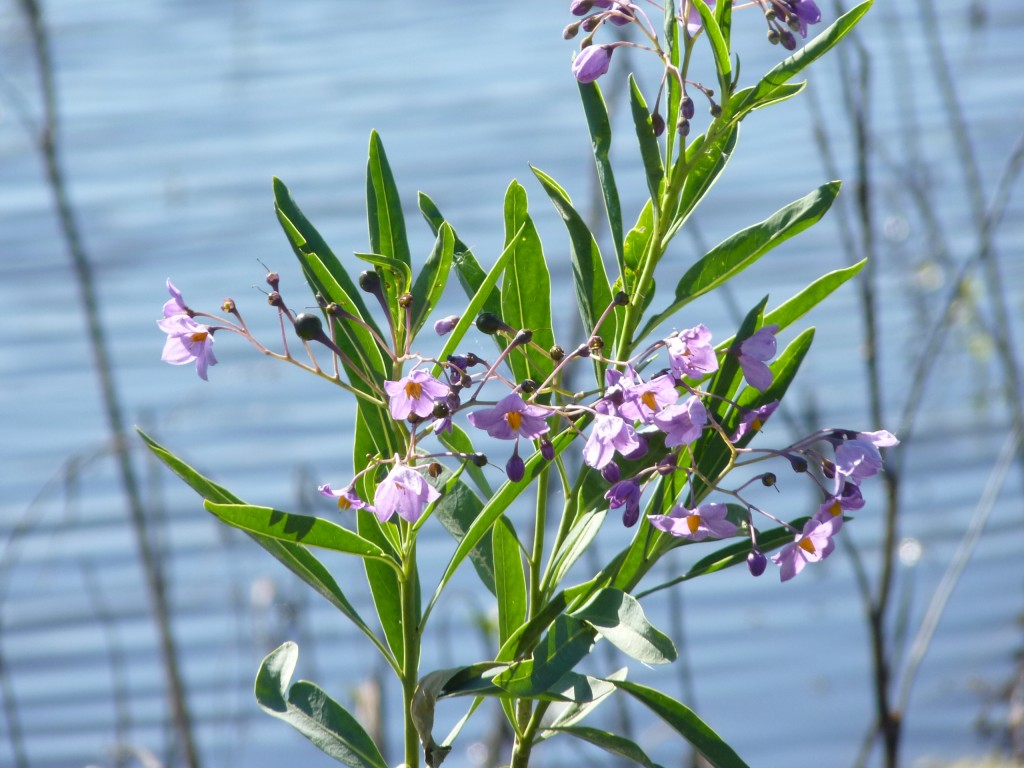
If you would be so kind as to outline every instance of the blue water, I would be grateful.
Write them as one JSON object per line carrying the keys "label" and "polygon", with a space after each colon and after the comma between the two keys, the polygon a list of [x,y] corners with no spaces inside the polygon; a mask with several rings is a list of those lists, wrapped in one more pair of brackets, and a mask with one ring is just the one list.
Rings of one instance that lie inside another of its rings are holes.
{"label": "blue water", "polygon": [[[272,211],[270,177],[279,175],[339,255],[366,248],[363,171],[369,130],[379,129],[404,198],[414,254],[425,255],[433,241],[414,210],[417,189],[430,194],[485,264],[501,249],[501,196],[512,177],[526,184],[558,288],[568,279],[566,239],[526,163],[552,174],[583,208],[593,192],[589,143],[568,66],[572,46],[558,35],[568,18],[562,4],[265,2],[54,2],[45,5],[57,64],[65,170],[95,272],[127,416],[250,502],[330,513],[314,486],[347,479],[351,430],[348,400],[324,383],[266,359],[223,335],[209,384],[158,361],[163,338],[155,326],[170,275],[194,307],[215,307],[230,294],[260,338],[276,339],[276,320],[253,285],[263,281],[261,261],[281,273],[285,298],[298,307],[309,301]],[[32,137],[19,120],[19,103],[38,118],[40,108],[22,20],[11,2],[0,5],[0,252],[6,272],[0,291],[7,332],[0,362],[2,589],[0,651],[31,766],[112,765],[111,749],[121,741],[165,756],[170,733],[154,634],[123,501],[119,495],[78,299]],[[677,604],[664,592],[648,602],[651,618],[680,637],[699,713],[754,766],[850,765],[872,718],[866,636],[849,558],[840,553],[789,584],[730,571],[690,584]],[[154,514],[199,742],[208,766],[328,765],[304,739],[257,710],[250,688],[259,658],[286,638],[301,643],[300,676],[316,680],[345,704],[377,664],[354,630],[246,538],[215,523],[174,479],[148,462],[139,450],[137,461]],[[974,248],[967,204],[945,117],[930,78],[915,3],[873,10],[862,38],[872,55],[872,142],[886,150],[877,172],[876,216],[897,237],[880,243],[883,378],[888,412],[895,421],[908,387],[908,364],[925,328],[912,296],[937,303],[914,279],[930,248],[896,171],[912,154],[898,127],[910,93],[936,210],[957,263]],[[1021,631],[1024,490],[1013,470],[922,667],[906,719],[907,760],[983,753],[991,745],[974,730],[986,687],[995,689],[1012,674]],[[968,310],[943,351],[905,467],[903,535],[921,543],[921,558],[900,572],[898,591],[913,629],[965,531],[1009,424],[992,359],[981,357]],[[706,246],[829,180],[812,143],[807,95],[749,119],[727,174],[666,262],[668,286]],[[943,30],[989,196],[1024,123],[1019,43],[1023,18],[1015,2],[987,2],[987,24],[969,29],[965,10],[944,11]],[[856,292],[848,287],[800,323],[819,330],[791,402],[792,417],[813,404],[819,423],[876,429],[866,415]],[[775,305],[821,274],[845,264],[834,214],[754,266],[733,293],[742,308],[769,292]],[[455,640],[476,659],[489,655],[475,620],[491,611],[467,571],[435,614],[436,644],[426,649],[425,670],[469,660],[451,651]],[[1019,341],[1024,294],[1022,204],[1015,196],[995,237]],[[814,95],[829,118],[842,178],[854,175],[835,67],[825,64],[813,76]],[[677,764],[681,741],[660,723],[633,712],[634,733],[657,762]],[[740,15],[745,79],[768,68],[779,52],[763,43],[759,19]],[[848,528],[869,570],[877,564],[880,496]],[[717,298],[694,305],[678,325],[705,322],[723,338],[734,322],[726,304]],[[358,563],[325,556],[361,613],[372,615]],[[429,527],[422,551],[431,586],[451,551],[450,539]],[[788,477],[771,504],[783,515],[804,513],[809,496]],[[631,677],[682,694],[683,665],[666,671],[633,667]],[[472,765],[492,711],[458,744],[449,764]],[[628,219],[635,214],[645,187],[636,172],[618,175]],[[620,124],[613,153],[628,163],[634,151],[627,124]],[[0,718],[0,765],[14,764],[7,719]],[[623,530],[609,524],[599,540],[605,552],[622,544]],[[594,669],[606,673],[626,661],[598,652]],[[564,765],[570,753],[554,745],[538,759]],[[913,71],[896,70],[897,36]],[[768,431],[779,443],[789,434],[779,418]],[[666,580],[688,564],[685,557],[663,568]],[[395,712],[397,692],[388,690],[384,712]],[[555,294],[565,321],[573,310]]]}

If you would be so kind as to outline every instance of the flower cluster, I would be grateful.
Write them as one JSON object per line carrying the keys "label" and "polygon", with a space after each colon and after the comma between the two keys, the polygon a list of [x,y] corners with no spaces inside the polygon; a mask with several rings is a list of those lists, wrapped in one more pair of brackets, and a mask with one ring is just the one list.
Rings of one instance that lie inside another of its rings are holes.
{"label": "flower cluster", "polygon": [[[531,331],[508,328],[498,317],[485,313],[476,319],[478,331],[508,337],[503,350],[492,363],[473,353],[451,354],[441,361],[412,353],[393,356],[396,372],[406,360],[414,363],[408,371],[384,382],[378,393],[393,421],[409,431],[406,454],[375,458],[339,491],[327,483],[318,490],[344,510],[363,510],[386,522],[396,517],[414,525],[443,495],[428,478],[438,478],[444,469],[437,459],[487,464],[484,454],[425,453],[420,446],[426,437],[452,432],[457,416],[492,440],[512,443],[504,468],[509,482],[525,481],[528,467],[521,446],[530,444],[540,458],[530,466],[556,459],[552,436],[579,438],[581,460],[607,483],[604,498],[610,510],[620,510],[626,528],[639,522],[643,497],[649,485],[675,473],[685,489],[667,510],[652,502],[646,519],[654,529],[689,543],[745,535],[751,539],[750,571],[759,576],[767,561],[758,546],[752,513],[765,513],[743,497],[744,487],[728,489],[696,472],[701,441],[725,447],[733,457],[732,468],[779,456],[819,485],[823,498],[818,511],[801,529],[793,528],[794,540],[770,558],[780,566],[783,581],[793,577],[808,563],[827,558],[846,513],[863,508],[860,482],[882,470],[880,449],[899,442],[889,433],[824,430],[780,450],[747,447],[779,405],[771,396],[778,327],[769,324],[719,350],[703,323],[674,333],[626,361],[603,357],[597,329],[572,352],[534,349]],[[232,300],[221,307],[235,317],[212,327],[197,323],[195,316],[214,317],[190,310],[173,284],[168,280],[170,296],[158,325],[168,335],[163,359],[175,365],[196,360],[198,374],[206,380],[208,366],[217,363],[211,351],[215,329],[240,334],[273,356],[250,336]],[[271,272],[269,302],[294,328],[313,360],[310,370],[323,374],[308,343],[319,342],[337,358],[345,359],[316,316],[290,313],[277,290],[278,277]],[[603,387],[593,392],[570,395],[560,387],[564,368],[575,360],[589,360],[603,366]],[[553,369],[545,381],[514,382],[500,372],[511,354],[548,354]],[[731,357],[758,404],[744,408],[734,399],[712,394],[712,383],[726,357]],[[437,335],[449,334],[460,319],[452,315],[434,324]],[[733,502],[703,500],[712,489]],[[754,479],[775,486],[775,475],[766,472]],[[822,444],[833,447],[830,457],[820,452]],[[622,293],[611,306],[629,302]],[[287,349],[282,358],[299,364]],[[372,504],[360,492],[360,487],[372,494]]]}

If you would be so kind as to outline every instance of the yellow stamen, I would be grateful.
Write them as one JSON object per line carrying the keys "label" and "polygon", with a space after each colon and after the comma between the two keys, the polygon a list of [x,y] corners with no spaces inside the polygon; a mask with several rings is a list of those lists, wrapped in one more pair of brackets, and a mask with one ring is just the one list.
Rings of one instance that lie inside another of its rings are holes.
{"label": "yellow stamen", "polygon": [[204,331],[200,331],[194,333],[190,335],[190,340],[197,343],[205,341],[209,334],[208,332]]}
{"label": "yellow stamen", "polygon": [[657,403],[656,398],[653,392],[647,391],[642,394],[640,399],[649,409],[653,410],[657,410]]}
{"label": "yellow stamen", "polygon": [[413,381],[408,381],[404,388],[405,393],[410,399],[417,400],[422,396],[422,385]]}
{"label": "yellow stamen", "polygon": [[505,418],[512,430],[517,431],[519,430],[522,420],[522,414],[517,411],[511,411],[505,414]]}
{"label": "yellow stamen", "polygon": [[337,504],[339,509],[343,510],[347,510],[352,508],[352,504],[349,499],[344,496],[339,496]]}
{"label": "yellow stamen", "polygon": [[686,516],[686,523],[689,530],[691,534],[695,534],[699,527],[701,520],[701,516],[696,514]]}
{"label": "yellow stamen", "polygon": [[816,550],[813,544],[809,538],[804,538],[797,544],[800,548],[811,554],[815,554]]}
{"label": "yellow stamen", "polygon": [[838,516],[842,515],[842,509],[839,501],[835,500],[828,508],[828,509],[832,516]]}
{"label": "yellow stamen", "polygon": [[759,431],[763,425],[763,421],[759,418],[754,418],[751,423],[752,431]]}

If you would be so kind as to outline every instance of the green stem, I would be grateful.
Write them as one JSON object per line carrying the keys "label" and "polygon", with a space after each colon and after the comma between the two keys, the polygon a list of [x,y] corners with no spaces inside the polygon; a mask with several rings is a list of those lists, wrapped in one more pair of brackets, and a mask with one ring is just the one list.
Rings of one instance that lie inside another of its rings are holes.
{"label": "green stem", "polygon": [[549,478],[548,468],[544,468],[538,476],[535,524],[533,546],[529,562],[529,618],[533,618],[538,608],[543,603],[542,586],[541,563],[543,556],[547,506],[547,497]]}
{"label": "green stem", "polygon": [[404,763],[409,768],[417,768],[419,764],[420,748],[419,736],[411,715],[413,699],[418,684],[420,631],[416,603],[416,590],[417,576],[415,546],[415,538],[411,538],[404,561],[401,583],[401,597],[403,641],[404,649],[401,674],[405,728],[404,740],[405,750]]}
{"label": "green stem", "polygon": [[513,747],[511,762],[511,768],[527,768],[531,754],[533,742],[550,702],[539,701],[536,708],[532,711],[526,724],[522,729],[522,736],[517,738]]}

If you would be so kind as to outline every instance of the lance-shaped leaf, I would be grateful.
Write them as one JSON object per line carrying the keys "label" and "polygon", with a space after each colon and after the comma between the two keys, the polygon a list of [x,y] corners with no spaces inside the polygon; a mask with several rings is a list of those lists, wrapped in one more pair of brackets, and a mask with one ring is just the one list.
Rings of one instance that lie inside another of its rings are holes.
{"label": "lance-shaped leaf", "polygon": [[646,768],[659,768],[636,743],[629,739],[611,732],[584,726],[558,727],[559,732],[568,734],[597,746],[615,756],[619,757]]}
{"label": "lance-shaped leaf", "polygon": [[207,500],[203,503],[205,508],[227,524],[245,531],[281,540],[394,563],[382,549],[353,532],[322,518],[286,512],[267,507],[230,503],[219,503]]}
{"label": "lance-shaped leaf", "polygon": [[711,10],[703,0],[690,0],[701,16],[704,31],[710,44],[718,78],[721,99],[723,106],[728,103],[732,84],[732,69],[728,44],[719,25],[716,12]]}
{"label": "lance-shaped leaf", "polygon": [[778,325],[780,330],[784,329],[803,316],[815,306],[830,295],[852,277],[859,273],[866,263],[866,258],[848,267],[830,272],[813,282],[804,289],[782,304],[765,315],[765,323]]}
{"label": "lance-shaped leaf", "polygon": [[874,0],[867,0],[840,17],[829,27],[769,71],[752,90],[748,91],[742,100],[736,99],[730,105],[731,117],[740,117],[756,105],[761,106],[762,100],[769,96],[780,86],[786,83],[805,68],[830,50],[850,32],[870,8]]}
{"label": "lance-shaped leaf", "polygon": [[[538,169],[531,167],[563,220],[569,232],[573,279],[576,292],[577,301],[586,334],[594,331],[597,322],[612,302],[612,295],[605,268],[597,243],[583,219],[574,208],[566,191],[549,176]],[[607,338],[616,338],[618,313],[612,310],[597,333]],[[601,366],[597,366],[600,374]]]}
{"label": "lance-shaped leaf", "polygon": [[[450,471],[445,470],[441,477],[446,489],[443,495],[434,505],[433,514],[457,542],[461,542],[484,506],[483,502],[462,480],[454,477]],[[469,552],[469,557],[482,583],[492,594],[496,594],[494,556],[490,539],[484,538]]]}
{"label": "lance-shaped leaf", "polygon": [[[516,180],[508,186],[504,202],[505,248],[512,251],[505,269],[501,287],[501,319],[515,330],[526,329],[532,332],[534,342],[544,351],[554,346],[551,311],[550,277],[540,238],[529,214],[526,191]],[[546,380],[555,365],[549,355],[530,345],[525,345],[512,352],[507,358],[517,382],[530,378],[538,382]]]}
{"label": "lance-shaped leaf", "polygon": [[[651,201],[657,204],[660,199],[661,187],[664,177],[664,166],[659,143],[655,133],[651,114],[633,74],[630,74],[628,79],[630,90],[630,105]],[[623,274],[627,274],[623,264],[619,266]],[[627,290],[632,285],[627,281]]]}
{"label": "lance-shaped leaf", "polygon": [[713,248],[687,271],[676,286],[674,299],[671,305],[648,320],[638,338],[643,339],[655,328],[690,302],[718,287],[753,264],[772,249],[818,222],[831,206],[839,192],[840,182],[831,182],[779,210],[766,220],[746,228],[729,237]]}
{"label": "lance-shaped leaf", "polygon": [[652,664],[669,663],[677,658],[676,650],[670,638],[655,628],[647,619],[638,601],[630,595],[618,589],[608,588],[599,591],[582,607],[571,614],[593,627],[606,639],[621,651],[642,662]]}
{"label": "lance-shaped leaf", "polygon": [[423,267],[417,276],[412,289],[413,301],[413,322],[409,333],[413,336],[417,335],[442,296],[452,265],[452,260],[455,247],[455,235],[453,229],[444,221],[437,232],[434,246]]}
{"label": "lance-shaped leaf", "polygon": [[497,598],[499,643],[504,643],[519,626],[526,620],[528,599],[525,572],[523,562],[523,551],[513,526],[507,517],[502,517],[493,527],[492,534],[494,566],[495,594]]}
{"label": "lance-shaped leaf", "polygon": [[677,163],[674,174],[682,171],[678,164],[685,164],[687,171],[678,207],[672,218],[672,223],[663,239],[663,245],[667,243],[683,225],[697,205],[712,187],[726,167],[735,149],[739,132],[739,124],[727,124],[722,117],[712,123],[707,134],[698,137],[686,148],[685,159],[681,158]]}
{"label": "lance-shaped leaf", "polygon": [[626,679],[628,669],[624,667],[609,675],[605,680],[588,678],[590,689],[590,699],[570,702],[559,712],[557,717],[546,727],[553,730],[543,730],[540,735],[541,740],[548,738],[557,733],[556,729],[569,727],[583,720],[612,693],[617,689],[612,681]]}
{"label": "lance-shaped leaf", "polygon": [[370,248],[371,252],[393,258],[410,266],[411,261],[404,220],[398,190],[379,135],[376,131],[371,131],[369,146],[369,155],[367,169],[367,207]]}
{"label": "lance-shaped leaf", "polygon": [[[460,239],[456,232],[455,237],[453,260],[457,275],[468,297],[472,298],[477,292],[486,275],[468,246]],[[421,212],[433,232],[437,234],[445,220],[435,203],[425,193],[419,192],[418,201]],[[489,312],[497,315],[501,314],[500,296],[497,288],[492,288],[483,300],[479,311]]]}
{"label": "lance-shaped leaf", "polygon": [[599,184],[601,188],[613,244],[615,250],[620,272],[624,271],[623,230],[621,206],[609,156],[611,144],[611,125],[606,104],[597,82],[587,83],[578,83],[580,93],[591,137]]}
{"label": "lance-shaped leaf", "polygon": [[[371,641],[393,668],[398,669],[396,659],[380,642],[374,633],[363,620],[330,573],[315,556],[302,545],[291,543],[251,532],[247,532],[257,543],[310,586],[356,625]],[[239,504],[244,503],[226,489],[210,480],[141,431],[137,430],[140,436],[155,456],[204,499],[220,503]],[[390,571],[386,565],[378,564],[383,569]]]}
{"label": "lance-shaped leaf", "polygon": [[628,681],[614,681],[617,687],[625,691],[647,707],[681,735],[715,768],[750,768],[725,741],[686,706],[660,691]]}
{"label": "lance-shaped leaf", "polygon": [[255,684],[255,696],[261,708],[267,713],[288,723],[329,756],[351,768],[389,768],[373,741],[354,717],[316,685],[305,681],[299,681],[289,688],[298,657],[298,646],[292,642],[287,642],[266,657],[260,667]]}

